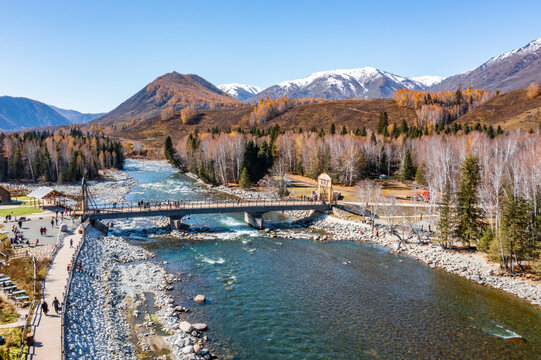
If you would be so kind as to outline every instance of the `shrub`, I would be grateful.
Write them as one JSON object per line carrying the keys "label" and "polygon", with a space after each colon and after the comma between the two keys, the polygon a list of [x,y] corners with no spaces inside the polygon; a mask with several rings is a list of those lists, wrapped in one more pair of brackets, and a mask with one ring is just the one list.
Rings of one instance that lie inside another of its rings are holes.
{"label": "shrub", "polygon": [[540,85],[536,82],[532,82],[528,88],[527,89],[527,96],[529,99],[533,99],[540,95],[541,93],[541,89]]}

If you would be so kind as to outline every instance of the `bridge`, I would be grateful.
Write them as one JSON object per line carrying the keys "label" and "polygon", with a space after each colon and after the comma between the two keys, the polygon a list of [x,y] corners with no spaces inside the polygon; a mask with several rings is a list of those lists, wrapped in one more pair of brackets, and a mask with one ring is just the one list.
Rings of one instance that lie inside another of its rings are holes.
{"label": "bridge", "polygon": [[186,216],[194,214],[235,213],[244,213],[246,223],[258,229],[263,229],[263,214],[267,212],[276,211],[295,211],[304,210],[325,211],[331,208],[329,202],[309,199],[289,199],[285,200],[234,200],[215,202],[217,201],[174,201],[127,203],[110,204],[101,206],[87,204],[83,210],[83,218],[91,220],[98,220],[143,217],[169,217],[172,229],[178,229],[181,223],[181,219]]}

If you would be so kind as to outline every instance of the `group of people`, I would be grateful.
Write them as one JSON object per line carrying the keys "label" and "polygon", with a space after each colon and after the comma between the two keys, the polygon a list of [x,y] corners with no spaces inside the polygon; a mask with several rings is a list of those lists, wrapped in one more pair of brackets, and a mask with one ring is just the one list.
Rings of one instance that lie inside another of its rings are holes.
{"label": "group of people", "polygon": [[[61,310],[60,303],[56,296],[54,299],[52,303],[53,306],[57,315],[58,315]],[[48,317],[49,308],[48,303],[44,300],[43,299],[41,306],[41,308],[46,317],[47,315]]]}
{"label": "group of people", "polygon": [[47,234],[47,228],[45,227],[40,227],[40,232],[41,236],[46,236]]}

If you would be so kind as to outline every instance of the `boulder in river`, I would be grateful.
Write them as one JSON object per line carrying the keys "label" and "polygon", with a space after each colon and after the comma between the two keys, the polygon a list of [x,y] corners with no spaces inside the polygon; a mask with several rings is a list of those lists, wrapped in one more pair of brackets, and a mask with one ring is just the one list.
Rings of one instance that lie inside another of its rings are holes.
{"label": "boulder in river", "polygon": [[190,323],[186,321],[182,321],[179,325],[179,327],[183,332],[187,333],[191,333],[194,329],[194,328]]}
{"label": "boulder in river", "polygon": [[193,328],[194,328],[198,331],[203,331],[207,329],[207,324],[203,323],[194,323],[196,324],[192,324]]}
{"label": "boulder in river", "polygon": [[199,303],[201,303],[205,302],[206,299],[204,295],[197,295],[194,300]]}

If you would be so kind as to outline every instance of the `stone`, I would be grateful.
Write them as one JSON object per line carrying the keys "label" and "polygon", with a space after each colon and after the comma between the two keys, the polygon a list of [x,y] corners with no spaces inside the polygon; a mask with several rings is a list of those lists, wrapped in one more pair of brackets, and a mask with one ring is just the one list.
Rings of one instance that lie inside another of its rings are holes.
{"label": "stone", "polygon": [[205,302],[205,296],[203,295],[197,295],[194,300],[199,303],[201,303]]}
{"label": "stone", "polygon": [[187,321],[183,321],[179,324],[179,328],[184,332],[187,333],[191,333],[194,329],[192,325],[188,322]]}
{"label": "stone", "polygon": [[193,347],[193,351],[197,354],[198,354],[200,350],[200,346],[197,344],[196,343]]}
{"label": "stone", "polygon": [[203,323],[196,323],[192,325],[194,329],[195,328],[198,331],[203,331],[207,329],[207,324]]}
{"label": "stone", "polygon": [[189,354],[193,352],[194,351],[193,346],[189,345],[190,346],[185,346],[182,350],[184,354]]}

